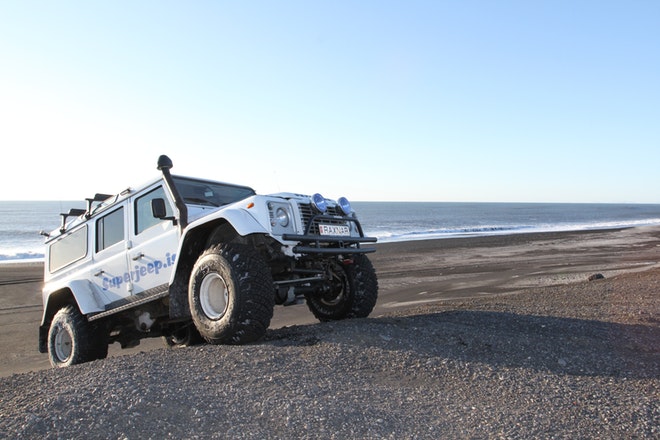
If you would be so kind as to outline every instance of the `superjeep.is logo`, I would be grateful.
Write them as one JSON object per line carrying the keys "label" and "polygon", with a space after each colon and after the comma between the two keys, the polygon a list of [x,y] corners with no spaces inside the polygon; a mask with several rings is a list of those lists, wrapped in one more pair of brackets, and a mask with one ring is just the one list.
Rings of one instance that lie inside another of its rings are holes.
{"label": "superjeep.is logo", "polygon": [[166,269],[174,264],[177,255],[168,253],[166,255],[165,262],[158,260],[142,265],[135,265],[133,270],[129,272],[125,272],[122,276],[108,277],[103,277],[103,290],[114,289],[120,288],[122,284],[132,282],[137,283],[143,278],[147,277],[154,274],[158,275],[162,269]]}

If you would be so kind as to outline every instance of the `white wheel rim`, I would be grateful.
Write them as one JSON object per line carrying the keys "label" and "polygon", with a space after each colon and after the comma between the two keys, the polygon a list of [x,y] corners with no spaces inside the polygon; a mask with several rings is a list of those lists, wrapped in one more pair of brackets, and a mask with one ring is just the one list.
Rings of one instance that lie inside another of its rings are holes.
{"label": "white wheel rim", "polygon": [[54,340],[54,347],[55,353],[58,359],[62,362],[68,360],[72,353],[72,340],[71,336],[67,330],[61,327],[57,328]]}
{"label": "white wheel rim", "polygon": [[209,319],[216,320],[221,318],[225,314],[227,309],[229,296],[227,286],[223,278],[218,273],[210,273],[203,280],[200,287],[200,304],[204,313]]}

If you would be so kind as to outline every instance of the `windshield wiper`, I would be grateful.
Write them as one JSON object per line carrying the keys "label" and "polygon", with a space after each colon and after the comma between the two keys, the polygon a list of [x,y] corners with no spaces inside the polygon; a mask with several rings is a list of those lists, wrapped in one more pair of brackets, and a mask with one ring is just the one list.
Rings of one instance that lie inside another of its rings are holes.
{"label": "windshield wiper", "polygon": [[206,205],[210,205],[215,207],[219,207],[220,205],[206,199],[191,197],[185,197],[185,201],[188,202],[193,203]]}

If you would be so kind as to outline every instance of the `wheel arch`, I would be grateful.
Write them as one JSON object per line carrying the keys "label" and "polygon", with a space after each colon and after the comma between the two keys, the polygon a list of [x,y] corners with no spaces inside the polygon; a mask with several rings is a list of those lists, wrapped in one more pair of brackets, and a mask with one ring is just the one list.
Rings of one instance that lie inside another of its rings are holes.
{"label": "wheel arch", "polygon": [[47,352],[47,337],[49,328],[54,315],[62,308],[68,305],[74,306],[80,311],[82,315],[86,315],[90,313],[104,311],[105,309],[102,303],[100,303],[95,294],[94,288],[88,280],[74,280],[48,294],[48,298],[44,305],[44,309],[41,322],[39,329],[39,351],[43,353]]}
{"label": "wheel arch", "polygon": [[242,237],[240,233],[227,218],[222,217],[211,221],[189,227],[182,238],[178,254],[176,267],[171,276],[169,298],[170,318],[187,318],[191,316],[188,303],[188,285],[192,269],[198,258],[212,243],[230,242]]}

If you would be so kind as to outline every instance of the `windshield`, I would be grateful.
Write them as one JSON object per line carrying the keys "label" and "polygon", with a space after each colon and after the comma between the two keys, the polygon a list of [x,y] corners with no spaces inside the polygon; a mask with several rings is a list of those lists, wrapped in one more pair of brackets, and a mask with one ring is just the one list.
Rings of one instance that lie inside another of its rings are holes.
{"label": "windshield", "polygon": [[256,194],[252,188],[241,186],[209,181],[205,181],[175,176],[172,176],[175,184],[181,196],[186,204],[204,205],[218,207],[241,200]]}

